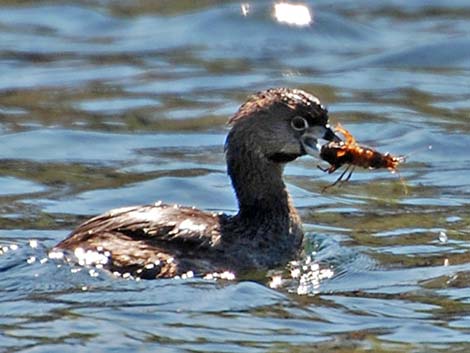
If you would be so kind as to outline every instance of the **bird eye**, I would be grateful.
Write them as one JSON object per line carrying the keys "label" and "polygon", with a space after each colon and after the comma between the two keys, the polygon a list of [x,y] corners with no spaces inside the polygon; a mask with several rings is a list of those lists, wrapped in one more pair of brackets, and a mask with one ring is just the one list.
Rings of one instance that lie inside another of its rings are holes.
{"label": "bird eye", "polygon": [[303,117],[299,116],[295,116],[291,121],[291,126],[294,130],[298,131],[302,131],[308,128],[308,124],[307,120]]}

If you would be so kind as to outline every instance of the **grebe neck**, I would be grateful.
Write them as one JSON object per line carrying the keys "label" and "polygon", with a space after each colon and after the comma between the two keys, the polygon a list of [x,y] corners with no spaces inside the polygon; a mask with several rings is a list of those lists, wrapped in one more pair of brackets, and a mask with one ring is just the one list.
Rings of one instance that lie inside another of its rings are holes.
{"label": "grebe neck", "polygon": [[295,222],[299,221],[296,210],[293,206],[282,176],[283,174],[284,164],[272,161],[265,157],[255,149],[246,147],[242,145],[239,145],[234,148],[230,146],[226,149],[227,167],[228,173],[231,179],[238,201],[239,210],[237,218],[245,223],[250,223],[254,226],[260,227],[266,223],[271,225],[270,228],[276,227],[278,232],[284,234],[290,230],[293,221]]}

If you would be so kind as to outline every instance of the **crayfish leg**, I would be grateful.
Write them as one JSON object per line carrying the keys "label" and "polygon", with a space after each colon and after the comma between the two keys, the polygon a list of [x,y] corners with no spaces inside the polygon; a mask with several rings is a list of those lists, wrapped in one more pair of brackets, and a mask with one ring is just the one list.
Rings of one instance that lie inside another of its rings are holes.
{"label": "crayfish leg", "polygon": [[[347,169],[345,170],[350,169],[348,176],[347,175],[346,179],[343,180],[343,182],[345,182],[349,181],[355,169],[355,166],[353,165],[349,165]],[[351,167],[353,168],[350,168]]]}
{"label": "crayfish leg", "polygon": [[326,168],[326,167],[324,168],[319,165],[317,165],[317,168],[324,172],[328,172],[326,173],[330,174],[337,170],[339,166],[333,165],[329,166],[331,167]]}
{"label": "crayfish leg", "polygon": [[356,144],[356,140],[351,133],[347,130],[339,123],[338,122],[334,130],[339,132],[345,137],[346,141],[346,145],[354,145]]}
{"label": "crayfish leg", "polygon": [[[323,192],[332,187],[333,187],[339,183],[347,182],[350,179],[355,168],[355,166],[349,164],[344,170],[341,174],[336,180],[336,181],[322,188],[322,192]],[[344,177],[349,171],[349,173],[346,178],[347,179],[343,179]]]}

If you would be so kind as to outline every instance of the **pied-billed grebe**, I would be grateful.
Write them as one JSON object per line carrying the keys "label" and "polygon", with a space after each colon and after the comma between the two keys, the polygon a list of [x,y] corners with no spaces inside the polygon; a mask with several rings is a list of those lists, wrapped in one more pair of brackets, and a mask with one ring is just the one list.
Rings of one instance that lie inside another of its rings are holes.
{"label": "pied-billed grebe", "polygon": [[[82,258],[81,263],[100,263],[109,270],[135,275],[144,278],[171,277],[188,273],[199,275],[216,272],[272,268],[286,263],[299,255],[302,249],[303,232],[300,219],[293,205],[282,178],[283,170],[286,163],[306,154],[318,154],[318,139],[340,140],[329,127],[327,111],[313,95],[297,89],[278,88],[260,92],[249,98],[229,121],[231,129],[226,140],[225,149],[228,172],[238,200],[239,211],[236,215],[214,214],[192,208],[169,205],[160,203],[115,209],[91,219],[80,225],[67,238],[55,246],[54,251],[69,251]],[[82,260],[87,253],[92,260]]]}

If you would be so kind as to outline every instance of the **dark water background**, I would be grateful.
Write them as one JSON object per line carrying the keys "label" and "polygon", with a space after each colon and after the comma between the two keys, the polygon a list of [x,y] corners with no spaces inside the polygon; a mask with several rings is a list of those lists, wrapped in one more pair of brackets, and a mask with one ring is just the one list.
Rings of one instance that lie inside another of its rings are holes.
{"label": "dark water background", "polygon": [[[307,1],[315,22],[309,26],[291,26],[273,17],[273,2],[163,1],[88,1],[79,2],[51,1],[0,1],[0,352],[8,352],[450,352],[470,352],[470,220],[468,209],[470,190],[470,3],[466,1]],[[270,274],[257,274],[240,281],[183,280],[137,281],[114,278],[102,272],[78,269],[47,258],[47,250],[85,218],[111,208],[161,200],[232,213],[237,207],[225,171],[222,146],[226,132],[225,122],[250,93],[273,86],[300,87],[316,94],[329,108],[333,122],[341,121],[360,141],[395,154],[410,154],[409,162],[400,169],[410,191],[406,195],[397,177],[387,171],[355,173],[350,183],[322,194],[321,188],[336,179],[317,170],[315,160],[305,157],[286,168],[286,180],[302,215],[316,266],[330,270],[335,276],[315,282],[303,295],[294,286],[270,289]]]}

